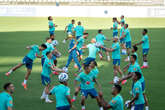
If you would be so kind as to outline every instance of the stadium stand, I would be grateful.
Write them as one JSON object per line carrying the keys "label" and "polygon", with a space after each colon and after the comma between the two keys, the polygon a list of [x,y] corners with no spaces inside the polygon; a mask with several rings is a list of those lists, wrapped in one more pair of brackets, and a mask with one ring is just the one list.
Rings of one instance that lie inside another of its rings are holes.
{"label": "stadium stand", "polygon": [[108,6],[117,6],[115,5],[120,6],[160,6],[164,5],[164,0],[0,0],[0,4],[3,5],[57,5],[59,4],[65,6],[65,5],[68,6],[83,6],[81,5],[86,6],[93,6],[91,5],[98,6],[103,6],[101,5]]}

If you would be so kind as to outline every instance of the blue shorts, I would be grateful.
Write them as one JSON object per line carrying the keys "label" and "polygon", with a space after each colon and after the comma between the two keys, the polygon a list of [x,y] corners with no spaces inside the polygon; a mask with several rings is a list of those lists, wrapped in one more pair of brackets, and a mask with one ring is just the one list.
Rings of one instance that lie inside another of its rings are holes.
{"label": "blue shorts", "polygon": [[131,41],[127,42],[126,43],[126,48],[131,48]]}
{"label": "blue shorts", "polygon": [[149,51],[149,49],[143,49],[143,55],[147,55]]}
{"label": "blue shorts", "polygon": [[123,37],[121,40],[120,38],[120,43],[123,44],[125,43],[125,39]]}
{"label": "blue shorts", "polygon": [[56,110],[70,110],[70,106],[62,106],[60,107],[56,107]]}
{"label": "blue shorts", "polygon": [[120,66],[120,59],[113,59],[113,65]]}
{"label": "blue shorts", "polygon": [[22,61],[22,63],[26,65],[26,68],[31,69],[32,69],[33,61],[33,60],[26,56],[25,56]]}
{"label": "blue shorts", "polygon": [[79,56],[83,55],[83,51],[80,49],[79,51],[78,49]]}
{"label": "blue shorts", "polygon": [[52,57],[53,61],[56,60],[56,57],[53,53]]}
{"label": "blue shorts", "polygon": [[54,31],[49,31],[50,36],[54,35]]}
{"label": "blue shorts", "polygon": [[138,104],[137,106],[136,104],[134,110],[144,110],[144,104]]}
{"label": "blue shorts", "polygon": [[91,97],[92,98],[96,98],[98,96],[97,91],[93,88],[94,89],[89,89],[87,90],[81,89],[81,94],[87,98],[89,94]]}
{"label": "blue shorts", "polygon": [[51,83],[51,79],[50,78],[43,75],[41,75],[42,84],[45,86]]}
{"label": "blue shorts", "polygon": [[45,59],[45,58],[42,57],[41,60],[41,64],[43,67]]}
{"label": "blue shorts", "polygon": [[84,61],[85,66],[86,65],[88,65],[93,61],[95,61],[95,58],[87,57]]}
{"label": "blue shorts", "polygon": [[118,36],[118,32],[113,32],[113,37]]}
{"label": "blue shorts", "polygon": [[145,81],[144,80],[141,84],[142,86],[142,90],[144,94],[145,91]]}
{"label": "blue shorts", "polygon": [[81,36],[76,36],[77,41]]}

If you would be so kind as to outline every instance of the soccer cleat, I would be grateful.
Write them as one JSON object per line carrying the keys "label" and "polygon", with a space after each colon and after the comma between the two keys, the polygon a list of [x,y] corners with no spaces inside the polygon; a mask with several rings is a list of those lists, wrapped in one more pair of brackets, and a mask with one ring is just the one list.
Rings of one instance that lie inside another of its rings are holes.
{"label": "soccer cleat", "polygon": [[73,65],[75,66],[73,67],[77,69],[79,67],[77,65]]}
{"label": "soccer cleat", "polygon": [[22,86],[23,86],[26,91],[27,89],[27,85],[23,83],[22,82]]}
{"label": "soccer cleat", "polygon": [[141,69],[149,68],[148,67],[148,66],[142,66]]}
{"label": "soccer cleat", "polygon": [[75,102],[77,100],[73,99],[72,98],[71,102]]}
{"label": "soccer cleat", "polygon": [[83,107],[82,110],[85,110]]}
{"label": "soccer cleat", "polygon": [[123,85],[128,81],[126,80],[124,80],[120,83]]}
{"label": "soccer cleat", "polygon": [[52,73],[55,75],[59,75],[59,73],[55,71]]}
{"label": "soccer cleat", "polygon": [[9,76],[11,74],[8,72],[4,75]]}
{"label": "soccer cleat", "polygon": [[45,96],[41,96],[40,99],[43,100],[45,99]]}
{"label": "soccer cleat", "polygon": [[49,99],[45,100],[46,103],[51,103],[54,102]]}

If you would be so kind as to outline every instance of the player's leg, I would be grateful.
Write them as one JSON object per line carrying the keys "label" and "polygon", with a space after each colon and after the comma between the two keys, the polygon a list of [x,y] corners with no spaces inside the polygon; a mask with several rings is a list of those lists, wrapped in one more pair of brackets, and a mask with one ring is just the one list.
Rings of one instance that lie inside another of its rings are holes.
{"label": "player's leg", "polygon": [[75,92],[73,97],[72,102],[76,101],[76,98],[80,90],[80,86],[76,88],[75,87]]}
{"label": "player's leg", "polygon": [[129,61],[130,59],[130,54],[131,42],[129,41],[130,42],[126,42],[127,55],[127,59],[126,57],[125,61]]}
{"label": "player's leg", "polygon": [[82,110],[85,110],[85,101],[86,97],[84,96],[81,97],[81,102]]}
{"label": "player's leg", "polygon": [[72,56],[72,57],[74,60],[79,69],[80,72],[81,70],[81,66],[77,57],[76,52],[71,52],[73,53]]}
{"label": "player's leg", "polygon": [[8,76],[13,72],[25,64],[21,63],[15,66],[6,73],[6,76]]}
{"label": "player's leg", "polygon": [[69,54],[66,66],[65,66],[67,69],[70,64],[70,62],[71,62],[73,58],[72,57],[72,52],[70,53]]}
{"label": "player's leg", "polygon": [[24,83],[23,81],[22,85],[26,91],[27,89],[27,81],[31,73],[32,69],[27,68],[27,74],[25,76]]}
{"label": "player's leg", "polygon": [[147,57],[149,49],[143,49],[143,66],[140,68],[148,68],[148,64]]}

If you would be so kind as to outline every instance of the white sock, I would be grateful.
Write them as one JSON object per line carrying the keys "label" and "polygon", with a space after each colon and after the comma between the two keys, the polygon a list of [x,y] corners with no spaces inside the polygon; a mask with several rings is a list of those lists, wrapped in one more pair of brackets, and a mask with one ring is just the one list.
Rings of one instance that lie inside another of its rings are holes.
{"label": "white sock", "polygon": [[85,109],[85,106],[82,106],[82,109]]}
{"label": "white sock", "polygon": [[149,107],[147,106],[146,105],[145,110],[149,110]]}
{"label": "white sock", "polygon": [[130,57],[128,55],[127,59],[130,60]]}
{"label": "white sock", "polygon": [[110,56],[107,56],[107,59],[110,60]]}
{"label": "white sock", "polygon": [[48,94],[45,94],[45,99],[46,101],[49,100]]}
{"label": "white sock", "polygon": [[133,106],[132,105],[131,110],[134,110],[135,107]]}
{"label": "white sock", "polygon": [[42,97],[46,97],[45,89],[44,88],[42,95]]}
{"label": "white sock", "polygon": [[100,107],[100,110],[103,110],[103,107]]}
{"label": "white sock", "polygon": [[73,99],[76,100],[76,96],[73,96]]}
{"label": "white sock", "polygon": [[143,66],[148,66],[148,62],[143,62]]}
{"label": "white sock", "polygon": [[123,49],[123,53],[127,54],[125,53],[127,53],[126,49]]}
{"label": "white sock", "polygon": [[11,71],[10,69],[8,73],[12,74],[11,73],[13,72],[12,68]]}
{"label": "white sock", "polygon": [[24,84],[28,83],[27,82],[27,80],[24,80]]}

